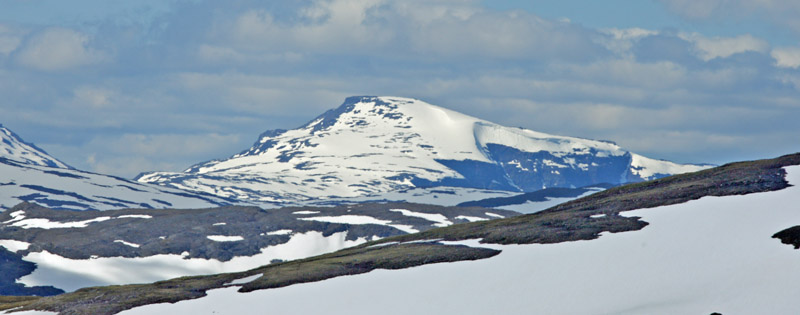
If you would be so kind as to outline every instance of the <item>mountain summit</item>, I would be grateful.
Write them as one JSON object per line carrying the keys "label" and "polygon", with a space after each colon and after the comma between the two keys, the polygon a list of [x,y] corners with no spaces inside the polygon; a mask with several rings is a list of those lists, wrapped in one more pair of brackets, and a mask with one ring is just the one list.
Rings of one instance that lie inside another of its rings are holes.
{"label": "mountain summit", "polygon": [[252,201],[275,202],[321,198],[370,196],[392,191],[443,186],[512,191],[533,191],[549,187],[579,187],[597,183],[620,183],[648,180],[674,174],[700,170],[706,166],[680,164],[651,159],[629,152],[610,142],[551,135],[526,129],[506,127],[413,99],[397,97],[360,96],[347,98],[342,105],[325,113],[299,128],[290,130],[271,130],[263,133],[251,148],[227,159],[211,161],[195,165],[181,173],[159,172],[141,174],[136,180]]}

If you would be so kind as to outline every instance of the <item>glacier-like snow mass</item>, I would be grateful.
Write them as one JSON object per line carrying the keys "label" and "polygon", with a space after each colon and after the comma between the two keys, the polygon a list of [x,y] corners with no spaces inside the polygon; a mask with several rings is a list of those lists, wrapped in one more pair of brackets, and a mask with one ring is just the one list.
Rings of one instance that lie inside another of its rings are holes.
{"label": "glacier-like snow mass", "polygon": [[266,310],[281,314],[644,314],[798,314],[797,285],[800,281],[800,252],[771,237],[774,233],[800,223],[800,215],[796,205],[800,204],[800,166],[787,167],[787,179],[793,186],[779,191],[724,197],[706,197],[680,204],[623,212],[627,216],[638,216],[650,224],[640,231],[602,234],[600,239],[553,244],[515,245],[486,245],[471,241],[461,242],[470,246],[499,248],[503,252],[492,258],[475,261],[428,265],[402,270],[377,270],[370,273],[247,293],[237,293],[238,287],[210,290],[207,297],[170,304],[157,304],[132,309],[121,314],[165,314],[211,312],[238,314],[257,314]]}
{"label": "glacier-like snow mass", "polygon": [[161,172],[143,174],[137,179],[142,182],[153,183],[253,202],[286,203],[311,200],[376,196],[419,188],[442,187],[459,187],[505,191],[533,191],[549,187],[581,187],[602,182],[615,183],[646,180],[673,174],[700,170],[706,166],[679,164],[645,158],[631,153],[610,142],[551,135],[526,129],[506,127],[413,99],[397,97],[350,97],[338,108],[329,111],[298,129],[266,131],[250,149],[226,159],[204,162],[179,173]]}

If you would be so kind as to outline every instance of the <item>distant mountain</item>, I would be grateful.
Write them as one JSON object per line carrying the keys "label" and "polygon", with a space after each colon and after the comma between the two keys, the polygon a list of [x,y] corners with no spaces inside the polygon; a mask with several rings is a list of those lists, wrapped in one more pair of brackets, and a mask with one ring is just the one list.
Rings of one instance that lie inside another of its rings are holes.
{"label": "distant mountain", "polygon": [[299,128],[290,130],[271,130],[263,133],[251,148],[229,158],[197,164],[180,173],[158,172],[140,174],[137,181],[157,184],[249,201],[281,203],[285,202],[346,197],[379,196],[388,192],[444,186],[519,192],[529,192],[551,187],[581,187],[598,183],[616,184],[654,179],[673,174],[700,170],[709,166],[680,164],[647,158],[627,151],[610,142],[551,135],[525,129],[506,127],[413,99],[394,97],[348,97],[342,105],[325,113]]}
{"label": "distant mountain", "polygon": [[799,314],[797,295],[800,219],[796,206],[800,201],[800,153],[773,159],[728,164],[712,169],[616,187],[533,214],[454,225],[375,241],[323,255],[263,266],[248,271],[172,279],[149,284],[87,288],[53,297],[0,300],[0,310],[60,312],[64,314],[171,314],[216,313],[259,314],[267,311],[284,314],[402,314],[413,313],[436,314],[450,313],[467,314],[701,314],[726,313],[761,314],[766,309],[775,314]]}
{"label": "distant mountain", "polygon": [[43,150],[30,143],[26,142],[13,132],[0,124],[0,150],[0,160],[8,160],[28,165],[42,166],[67,169],[73,169],[73,168],[53,157]]}
{"label": "distant mountain", "polygon": [[10,130],[0,125],[0,191],[0,210],[8,209],[22,202],[32,202],[56,209],[79,210],[101,210],[125,208],[190,208],[211,207],[230,204],[234,201],[206,194],[182,191],[182,190],[137,182],[117,177],[98,174],[77,170],[58,160],[32,144],[26,142]]}

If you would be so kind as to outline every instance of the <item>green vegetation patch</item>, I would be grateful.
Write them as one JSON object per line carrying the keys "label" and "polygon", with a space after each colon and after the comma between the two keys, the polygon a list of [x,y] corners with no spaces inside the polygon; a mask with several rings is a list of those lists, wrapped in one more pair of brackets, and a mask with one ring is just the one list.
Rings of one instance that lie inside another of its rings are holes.
{"label": "green vegetation patch", "polygon": [[0,296],[0,311],[4,311],[25,306],[30,304],[34,302],[39,299],[39,297],[31,296]]}
{"label": "green vegetation patch", "polygon": [[444,245],[437,243],[411,243],[409,244],[395,244],[377,247],[362,247],[350,250],[344,250],[330,254],[301,260],[272,265],[262,269],[263,276],[243,286],[240,292],[248,292],[256,290],[282,287],[294,284],[318,281],[340,276],[366,273],[376,269],[401,269],[435,263],[450,262],[484,259],[499,254],[499,250],[476,248],[460,245]]}

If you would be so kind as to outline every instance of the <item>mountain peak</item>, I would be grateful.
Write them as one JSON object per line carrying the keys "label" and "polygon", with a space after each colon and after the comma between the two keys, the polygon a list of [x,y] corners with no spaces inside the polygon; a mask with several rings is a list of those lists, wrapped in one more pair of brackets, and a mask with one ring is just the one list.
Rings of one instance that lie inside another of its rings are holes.
{"label": "mountain peak", "polygon": [[603,182],[616,184],[649,179],[696,170],[703,167],[657,161],[634,155],[613,143],[554,135],[518,128],[510,128],[411,98],[383,96],[356,96],[347,98],[341,105],[322,114],[301,127],[290,130],[274,130],[263,133],[253,147],[228,159],[205,162],[194,166],[182,173],[151,173],[140,175],[139,181],[164,184],[212,193],[232,198],[278,202],[334,197],[374,196],[393,191],[443,186],[512,191],[533,191],[550,187],[580,187]]}
{"label": "mountain peak", "polygon": [[9,129],[0,124],[0,159],[8,160],[24,164],[44,166],[52,167],[56,168],[73,169],[72,167],[51,156],[46,152],[33,144],[25,142],[22,138]]}

